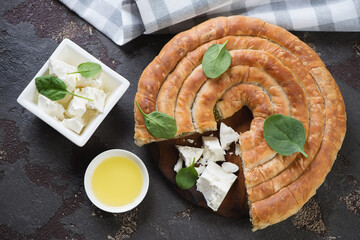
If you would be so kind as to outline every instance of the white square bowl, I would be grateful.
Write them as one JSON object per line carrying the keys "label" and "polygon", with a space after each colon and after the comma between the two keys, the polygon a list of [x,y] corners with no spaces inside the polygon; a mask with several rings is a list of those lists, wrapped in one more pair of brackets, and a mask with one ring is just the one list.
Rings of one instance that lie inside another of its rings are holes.
{"label": "white square bowl", "polygon": [[77,145],[83,147],[107,115],[125,92],[130,85],[129,81],[108,67],[69,39],[64,39],[59,45],[50,57],[61,60],[69,64],[76,66],[84,62],[94,62],[99,63],[102,67],[102,78],[104,86],[103,85],[104,90],[108,95],[105,102],[103,113],[99,113],[82,131],[80,135],[62,125],[61,122],[46,113],[37,106],[38,92],[35,85],[35,78],[48,74],[49,60],[47,61],[27,86],[17,99],[18,103],[55,129],[64,136]]}

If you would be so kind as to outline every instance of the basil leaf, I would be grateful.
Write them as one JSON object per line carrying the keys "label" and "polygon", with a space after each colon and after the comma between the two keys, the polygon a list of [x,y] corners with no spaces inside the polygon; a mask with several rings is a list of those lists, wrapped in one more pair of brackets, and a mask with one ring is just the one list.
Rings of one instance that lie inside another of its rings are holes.
{"label": "basil leaf", "polygon": [[73,93],[66,90],[66,86],[64,82],[60,79],[54,76],[50,75],[44,75],[46,76],[37,77],[35,80],[35,84],[38,91],[41,94],[53,101],[55,101],[63,99],[66,95],[66,94],[70,94],[77,97],[83,98],[90,101],[94,101],[93,100]]}
{"label": "basil leaf", "polygon": [[202,61],[202,65],[203,71],[206,76],[210,78],[215,78],[219,76],[225,72],[229,67],[231,63],[231,56],[229,52],[225,47],[227,41],[223,44],[214,44],[209,47],[205,53]]}
{"label": "basil leaf", "polygon": [[176,183],[181,189],[185,190],[190,188],[195,185],[196,181],[198,178],[198,173],[195,168],[194,165],[195,161],[195,157],[192,164],[189,167],[180,169],[178,173],[176,175]]}
{"label": "basil leaf", "polygon": [[292,154],[296,152],[301,152],[307,159],[308,156],[303,149],[306,139],[305,131],[304,127],[302,123],[296,119],[291,117],[279,114],[275,114],[270,116],[265,120],[263,128],[263,134],[266,141],[271,148],[275,151],[282,155],[287,156]]}
{"label": "basil leaf", "polygon": [[83,77],[88,78],[92,77],[98,74],[102,69],[101,65],[96,63],[90,62],[85,62],[78,65],[78,70],[77,72],[67,73],[70,74],[80,73]]}
{"label": "basil leaf", "polygon": [[145,128],[146,127],[150,134],[156,138],[162,138],[169,139],[174,137],[177,131],[177,128],[175,119],[168,115],[164,113],[156,111],[152,112],[149,114],[144,113],[140,107],[137,101],[136,102],[137,106],[144,117]]}

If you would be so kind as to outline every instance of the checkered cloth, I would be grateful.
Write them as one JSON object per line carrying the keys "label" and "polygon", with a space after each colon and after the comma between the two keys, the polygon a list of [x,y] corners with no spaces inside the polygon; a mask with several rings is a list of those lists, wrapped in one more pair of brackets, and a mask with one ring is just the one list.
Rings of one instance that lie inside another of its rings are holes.
{"label": "checkered cloth", "polygon": [[122,45],[139,36],[144,33],[175,33],[188,29],[197,24],[206,20],[217,16],[246,15],[262,19],[267,22],[281,26],[289,30],[310,31],[360,31],[360,0],[59,0],[109,37],[118,45]]}

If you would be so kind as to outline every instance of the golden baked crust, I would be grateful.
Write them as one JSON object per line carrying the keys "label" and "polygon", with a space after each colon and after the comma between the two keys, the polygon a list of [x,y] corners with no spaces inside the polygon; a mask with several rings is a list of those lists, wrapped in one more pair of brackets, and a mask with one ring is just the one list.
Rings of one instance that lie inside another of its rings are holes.
{"label": "golden baked crust", "polygon": [[[143,72],[138,84],[138,90],[135,99],[146,114],[156,110],[166,113],[175,118],[178,129],[176,137],[194,133],[216,130],[217,126],[214,109],[221,118],[228,118],[244,106],[248,106],[252,110],[254,118],[251,123],[250,130],[240,134],[242,164],[254,230],[282,221],[297,212],[315,193],[324,180],[332,165],[341,146],[346,130],[346,119],[345,106],[340,92],[334,80],[317,54],[308,46],[286,30],[254,18],[239,16],[214,18],[177,35],[167,44]],[[270,114],[282,114],[294,117],[303,123],[307,138],[304,148],[309,158],[297,153],[285,157],[277,154],[267,145],[262,133],[263,122]],[[225,42],[231,56],[231,65],[225,73],[214,79],[209,79],[204,75],[201,65],[202,57],[209,46],[216,43],[221,44]],[[135,139],[137,144],[141,145],[160,140],[151,136],[144,125],[144,118],[135,106]]]}

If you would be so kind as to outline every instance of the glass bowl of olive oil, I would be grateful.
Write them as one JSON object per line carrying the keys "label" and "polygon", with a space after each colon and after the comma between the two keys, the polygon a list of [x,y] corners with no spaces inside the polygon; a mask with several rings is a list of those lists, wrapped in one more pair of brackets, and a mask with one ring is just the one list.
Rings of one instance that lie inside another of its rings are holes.
{"label": "glass bowl of olive oil", "polygon": [[147,170],[141,159],[134,154],[128,151],[119,149],[113,149],[104,152],[95,157],[89,165],[85,173],[84,182],[85,190],[92,203],[99,208],[105,211],[113,213],[120,213],[128,211],[136,207],[144,198],[148,190],[149,182],[149,178]]}

